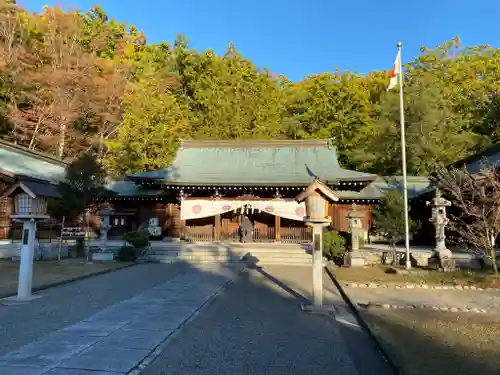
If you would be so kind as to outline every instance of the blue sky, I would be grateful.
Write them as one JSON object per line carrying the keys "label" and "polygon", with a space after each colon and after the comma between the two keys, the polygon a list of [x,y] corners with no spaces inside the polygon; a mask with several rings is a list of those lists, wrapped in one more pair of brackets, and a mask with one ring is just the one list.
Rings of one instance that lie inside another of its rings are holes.
{"label": "blue sky", "polygon": [[[291,79],[298,80],[310,74],[332,71],[336,68],[359,72],[391,68],[397,51],[396,42],[403,42],[403,59],[405,63],[418,55],[420,45],[433,46],[456,35],[460,36],[465,45],[482,44],[500,45],[500,34],[495,26],[500,10],[500,0],[421,0],[415,1],[393,0],[356,0],[346,1],[324,0],[192,0],[177,1],[167,0],[102,0],[98,1],[68,0],[61,4],[84,10],[97,3],[103,7],[110,16],[122,22],[134,24],[145,32],[150,42],[172,41],[179,32],[189,37],[191,46],[200,50],[211,49],[221,54],[232,41],[241,53],[261,67],[268,67],[271,71],[285,75]],[[36,0],[17,0],[20,4],[31,10],[40,11],[44,4],[53,5],[62,1]]]}

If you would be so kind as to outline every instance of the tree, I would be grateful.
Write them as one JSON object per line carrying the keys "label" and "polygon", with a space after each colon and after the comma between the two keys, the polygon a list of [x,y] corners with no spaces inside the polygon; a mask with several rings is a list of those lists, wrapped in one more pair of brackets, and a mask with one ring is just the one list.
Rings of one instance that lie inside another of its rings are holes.
{"label": "tree", "polygon": [[181,86],[181,97],[189,107],[190,135],[195,138],[235,139],[256,138],[264,139],[278,136],[280,132],[282,112],[280,101],[280,92],[278,82],[267,74],[259,72],[254,64],[240,55],[231,44],[225,55],[221,57],[210,51],[198,54],[190,52],[187,48],[187,42],[179,40],[174,49],[174,53]]}
{"label": "tree", "polygon": [[[393,251],[393,256],[392,263],[395,264],[397,258],[396,243],[405,237],[405,230],[404,197],[398,189],[393,189],[387,192],[387,193],[375,208],[372,213],[374,229],[388,240]],[[409,218],[410,233],[416,230],[418,226],[418,224]]]}
{"label": "tree", "polygon": [[92,56],[84,52],[79,42],[81,30],[81,21],[77,14],[65,12],[59,8],[52,9],[47,7],[39,17],[32,18],[31,30],[36,30],[41,36],[39,41],[34,41],[30,47],[31,57],[29,61],[18,76],[19,84],[23,86],[23,105],[11,106],[11,112],[12,120],[16,123],[22,124],[26,136],[29,140],[29,148],[33,150],[42,139],[54,149],[59,157],[63,158],[68,150],[67,143],[69,139],[75,139],[77,145],[81,139],[81,135],[73,131],[71,125],[80,115],[88,104],[88,100],[91,96],[92,74],[96,72]]}
{"label": "tree", "polygon": [[101,164],[97,162],[96,158],[89,154],[83,154],[69,165],[66,170],[65,180],[60,182],[57,186],[57,190],[62,197],[51,202],[50,210],[52,215],[59,218],[64,217],[67,219],[73,219],[79,217],[99,197],[104,197],[110,194],[105,188],[106,178],[106,173]]}
{"label": "tree", "polygon": [[164,86],[165,81],[151,81],[143,80],[125,96],[123,121],[117,133],[116,139],[107,142],[108,150],[105,160],[106,167],[117,176],[146,170],[163,168],[167,167],[175,154],[181,135],[188,132],[187,111],[170,91],[169,87]]}
{"label": "tree", "polygon": [[500,187],[499,174],[495,165],[488,164],[484,160],[482,169],[478,173],[470,174],[466,167],[445,169],[439,170],[433,178],[435,183],[447,196],[452,202],[452,206],[457,209],[450,211],[451,219],[449,225],[451,230],[455,235],[457,242],[473,253],[481,256],[491,261],[494,272],[498,273],[496,262],[496,243],[500,230]]}

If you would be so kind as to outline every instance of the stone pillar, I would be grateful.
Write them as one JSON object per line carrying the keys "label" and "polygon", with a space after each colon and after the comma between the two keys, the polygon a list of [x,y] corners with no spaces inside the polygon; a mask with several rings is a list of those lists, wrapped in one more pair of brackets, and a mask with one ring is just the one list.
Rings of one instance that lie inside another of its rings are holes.
{"label": "stone pillar", "polygon": [[35,236],[36,232],[36,221],[32,219],[30,220],[25,220],[23,224],[23,232],[21,250],[18,289],[17,299],[22,301],[31,299],[33,265],[34,249],[36,240]]}
{"label": "stone pillar", "polygon": [[435,247],[432,255],[429,259],[429,266],[436,266],[445,271],[451,271],[455,269],[455,264],[452,253],[449,249],[446,248],[445,239],[445,228],[449,221],[446,215],[446,207],[451,206],[451,202],[442,197],[439,189],[436,189],[435,198],[433,198],[431,202],[426,202],[426,205],[431,207],[432,212],[431,217],[429,220],[435,227]]}
{"label": "stone pillar", "polygon": [[352,210],[346,215],[348,219],[349,225],[349,232],[351,235],[351,251],[345,256],[344,261],[345,265],[349,267],[361,267],[365,265],[365,260],[363,256],[360,251],[359,246],[360,236],[362,235],[363,231],[362,223],[363,213],[357,210],[357,207],[354,203],[352,206]]}
{"label": "stone pillar", "polygon": [[329,223],[309,223],[308,225],[312,226],[313,230],[313,241],[312,245],[313,265],[313,278],[312,283],[313,287],[312,294],[312,303],[313,307],[320,308],[323,304],[323,235],[323,229],[329,225]]}

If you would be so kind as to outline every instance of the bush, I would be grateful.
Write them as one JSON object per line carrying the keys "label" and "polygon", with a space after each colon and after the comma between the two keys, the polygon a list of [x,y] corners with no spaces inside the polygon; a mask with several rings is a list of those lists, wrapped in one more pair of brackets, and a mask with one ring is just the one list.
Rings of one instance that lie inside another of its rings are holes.
{"label": "bush", "polygon": [[123,262],[132,262],[136,260],[137,258],[137,250],[135,247],[131,246],[123,246],[119,249],[118,254],[118,261]]}
{"label": "bush", "polygon": [[84,239],[79,238],[76,240],[76,244],[75,248],[76,252],[76,257],[85,257],[85,243]]}
{"label": "bush", "polygon": [[346,251],[346,239],[338,232],[334,230],[329,230],[324,232],[323,237],[323,252],[326,257],[336,263],[341,262]]}
{"label": "bush", "polygon": [[130,231],[132,232],[128,232],[123,235],[123,240],[127,242],[137,249],[141,249],[147,247],[149,243],[149,233],[145,231]]}

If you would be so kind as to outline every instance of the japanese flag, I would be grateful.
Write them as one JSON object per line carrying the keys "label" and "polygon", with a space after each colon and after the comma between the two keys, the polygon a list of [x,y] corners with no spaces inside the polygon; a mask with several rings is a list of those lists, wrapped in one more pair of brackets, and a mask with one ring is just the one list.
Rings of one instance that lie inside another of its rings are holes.
{"label": "japanese flag", "polygon": [[402,65],[401,60],[401,50],[399,50],[397,54],[393,68],[392,67],[390,82],[388,87],[387,90],[388,91],[392,89],[397,85],[398,81],[398,77],[401,73],[401,69]]}

